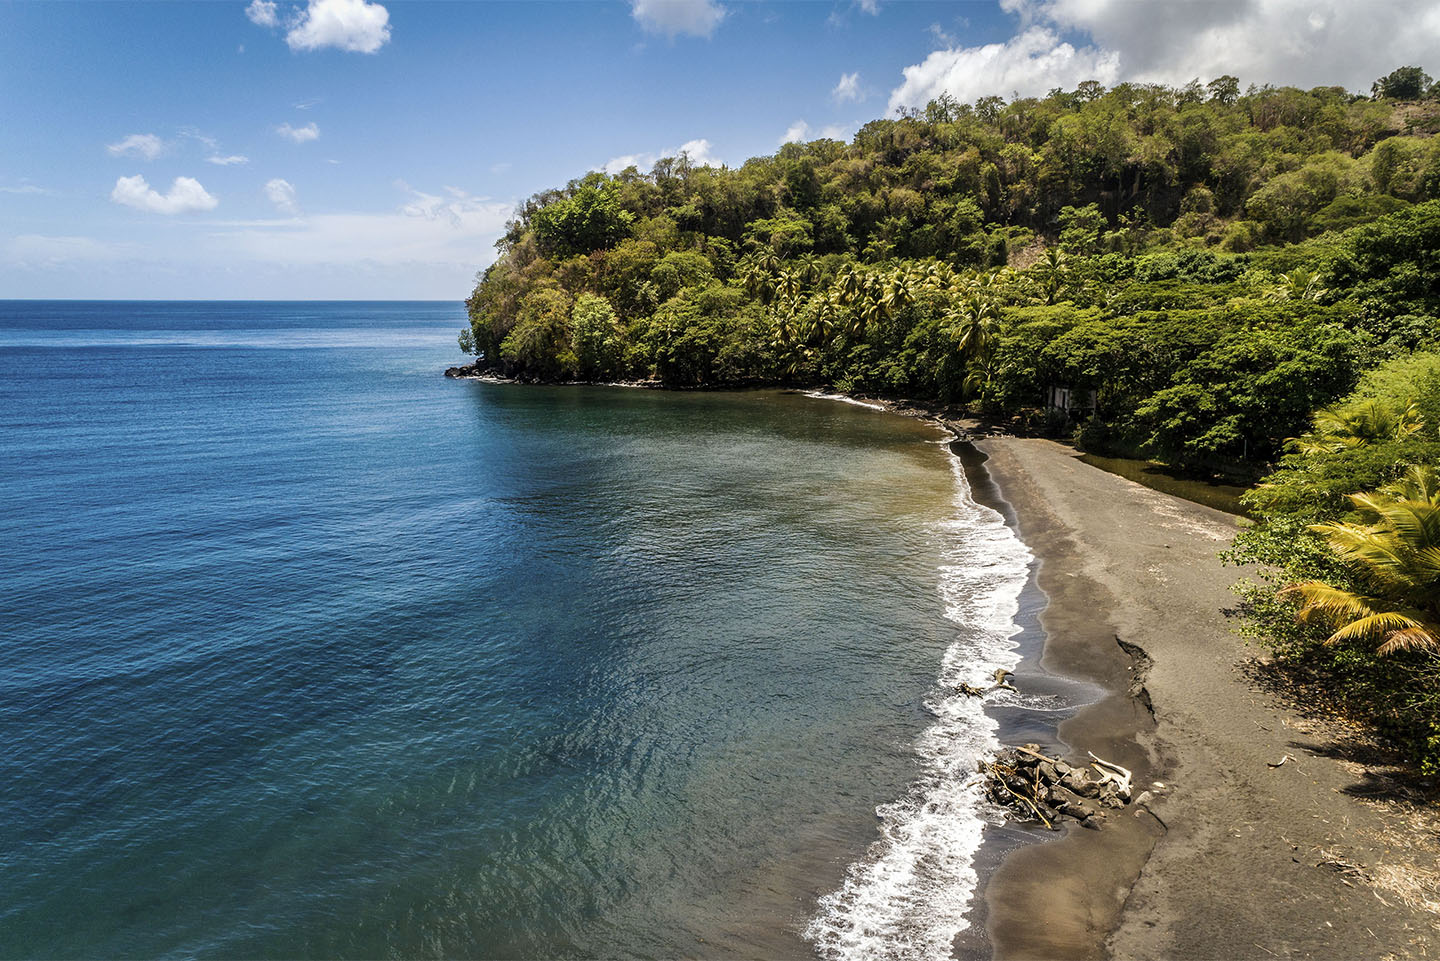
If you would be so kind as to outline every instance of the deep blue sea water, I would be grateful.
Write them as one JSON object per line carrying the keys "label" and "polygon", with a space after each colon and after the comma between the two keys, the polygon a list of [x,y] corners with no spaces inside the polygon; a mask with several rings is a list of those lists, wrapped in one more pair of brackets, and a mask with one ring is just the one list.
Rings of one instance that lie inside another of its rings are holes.
{"label": "deep blue sea water", "polygon": [[936,428],[865,407],[781,392],[676,393],[615,388],[520,387],[443,379],[465,311],[455,303],[0,303],[0,957],[407,957],[942,956],[968,911],[979,825],[968,774],[994,723],[943,686],[1012,662],[1007,645],[1027,555],[994,515],[968,501],[963,478]]}

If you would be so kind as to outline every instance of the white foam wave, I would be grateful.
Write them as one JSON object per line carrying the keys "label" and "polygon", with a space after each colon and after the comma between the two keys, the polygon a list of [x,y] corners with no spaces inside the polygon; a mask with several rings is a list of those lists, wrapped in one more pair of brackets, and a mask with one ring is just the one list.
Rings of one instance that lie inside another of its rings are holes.
{"label": "white foam wave", "polygon": [[814,398],[841,402],[877,410],[886,410],[885,405],[875,402],[862,400],[842,394],[825,392],[817,390],[803,392],[808,396]]}
{"label": "white foam wave", "polygon": [[804,933],[823,957],[840,961],[860,959],[949,959],[954,938],[969,927],[968,913],[979,881],[973,862],[985,829],[976,759],[997,746],[995,721],[984,713],[983,701],[957,693],[959,683],[988,684],[997,668],[1013,668],[1019,659],[1014,642],[1019,597],[1033,556],[996,512],[975,502],[958,458],[951,456],[957,489],[955,515],[943,525],[946,541],[940,586],[948,618],[964,629],[944,654],[937,687],[925,704],[936,718],[915,742],[923,772],[902,798],[877,808],[882,833],[863,859],[850,867],[841,889],[820,899],[817,912]]}

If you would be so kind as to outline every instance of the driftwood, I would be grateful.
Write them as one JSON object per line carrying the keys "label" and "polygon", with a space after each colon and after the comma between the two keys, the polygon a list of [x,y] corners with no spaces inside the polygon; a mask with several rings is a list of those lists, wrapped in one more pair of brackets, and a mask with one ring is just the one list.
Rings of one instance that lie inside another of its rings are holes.
{"label": "driftwood", "polygon": [[[1098,829],[1106,816],[1105,809],[1122,809],[1130,803],[1134,775],[1128,769],[1090,754],[1092,761],[1088,767],[1071,765],[1062,759],[1041,753],[1037,744],[1001,749],[991,760],[981,760],[978,770],[984,777],[987,797],[1017,820],[1041,823],[1055,831],[1067,819],[1085,827]],[[1145,803],[1155,797],[1147,793]],[[1146,803],[1145,810],[1153,815]]]}
{"label": "driftwood", "polygon": [[1100,774],[1102,782],[1114,783],[1119,791],[1128,800],[1131,793],[1132,773],[1127,769],[1111,762],[1105,761],[1091,752],[1086,752],[1092,760],[1091,766]]}
{"label": "driftwood", "polygon": [[971,697],[982,697],[995,690],[1004,690],[1017,691],[1016,687],[1009,682],[1008,678],[1013,677],[1013,672],[1003,668],[999,668],[992,674],[996,683],[984,688],[962,682],[957,685],[957,691]]}

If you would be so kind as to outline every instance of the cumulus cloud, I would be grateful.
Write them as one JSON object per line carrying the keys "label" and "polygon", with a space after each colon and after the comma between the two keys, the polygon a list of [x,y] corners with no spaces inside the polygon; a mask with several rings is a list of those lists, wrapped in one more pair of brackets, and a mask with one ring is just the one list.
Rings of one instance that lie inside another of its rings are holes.
{"label": "cumulus cloud", "polygon": [[267,182],[264,189],[267,197],[274,206],[283,213],[294,214],[298,213],[295,188],[287,180],[275,178]]}
{"label": "cumulus cloud", "polygon": [[832,91],[832,98],[838,103],[850,101],[859,101],[861,97],[858,71],[846,74],[842,74],[838,82]]}
{"label": "cumulus cloud", "polygon": [[320,134],[318,127],[313,121],[301,127],[295,127],[286,122],[275,128],[277,134],[299,144],[319,139]]}
{"label": "cumulus cloud", "polygon": [[933,51],[922,63],[904,68],[902,85],[891,93],[889,111],[904,106],[921,106],[945,92],[964,102],[995,94],[1040,95],[1055,87],[1072,88],[1084,80],[1097,80],[1109,86],[1120,78],[1120,56],[1116,52],[1089,46],[1078,48],[1062,40],[1053,29],[1033,26],[1005,42],[973,47]]}
{"label": "cumulus cloud", "polygon": [[263,27],[273,27],[278,26],[277,3],[270,0],[252,0],[245,11],[247,17],[251,22]]}
{"label": "cumulus cloud", "polygon": [[187,177],[178,177],[174,180],[168,193],[162,194],[150,187],[142,175],[118,178],[111,195],[112,201],[141,210],[168,215],[214,209],[219,201],[207,192],[197,180]]}
{"label": "cumulus cloud", "polygon": [[1215,0],[1211,2],[1135,3],[1130,0],[1002,0],[1002,7],[1020,20],[1017,34],[1003,43],[971,47],[949,44],[904,71],[904,82],[891,93],[890,108],[922,105],[943,91],[965,101],[992,94],[1036,95],[1091,79],[1110,84],[1124,80],[1176,84],[1233,73],[1244,82],[1308,85],[1339,83],[1353,90],[1367,91],[1372,81],[1400,64],[1424,62],[1440,44],[1440,0],[1390,0],[1386,3],[1362,4],[1347,0]]}
{"label": "cumulus cloud", "polygon": [[633,17],[645,30],[672,38],[678,35],[685,35],[709,38],[727,14],[727,10],[714,0],[631,0],[631,11]]}
{"label": "cumulus cloud", "polygon": [[119,157],[140,158],[148,160],[154,160],[164,151],[166,144],[161,138],[152,134],[132,134],[115,143],[107,145],[106,150],[113,156]]}
{"label": "cumulus cloud", "polygon": [[208,163],[219,166],[243,165],[249,163],[249,158],[242,155],[231,155],[227,156],[213,155],[205,159]]}
{"label": "cumulus cloud", "polygon": [[677,158],[682,154],[686,155],[693,166],[721,166],[723,162],[713,154],[713,148],[708,139],[698,138],[686,142],[678,147],[655,152],[638,153],[618,156],[610,159],[601,168],[606,174],[616,174],[631,166],[647,170],[663,157]]}
{"label": "cumulus cloud", "polygon": [[799,120],[792,124],[779,139],[778,143],[782,145],[787,143],[796,142],[804,142],[810,129],[808,124],[803,120]]}
{"label": "cumulus cloud", "polygon": [[383,5],[365,0],[309,0],[308,5],[291,24],[286,36],[286,42],[292,50],[314,50],[331,47],[346,51],[374,54],[390,39],[389,13]]}

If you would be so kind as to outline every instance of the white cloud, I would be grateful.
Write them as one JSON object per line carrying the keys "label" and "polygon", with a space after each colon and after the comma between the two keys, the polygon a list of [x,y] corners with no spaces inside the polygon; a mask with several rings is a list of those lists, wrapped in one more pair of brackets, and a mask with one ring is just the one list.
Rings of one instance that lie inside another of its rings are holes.
{"label": "white cloud", "polygon": [[663,157],[678,158],[682,153],[686,155],[693,166],[720,166],[724,163],[712,153],[713,148],[708,139],[698,138],[686,142],[678,147],[655,152],[638,153],[613,157],[600,168],[606,173],[614,175],[633,165],[645,172]]}
{"label": "white cloud", "polygon": [[252,0],[245,12],[247,17],[251,22],[263,27],[273,27],[278,26],[277,3],[272,0]]}
{"label": "white cloud", "polygon": [[375,53],[390,39],[389,13],[383,5],[365,0],[309,0],[308,5],[291,24],[286,36],[286,42],[292,50],[314,50],[330,47],[352,52]]}
{"label": "white cloud", "polygon": [[275,128],[276,133],[298,144],[319,139],[320,133],[318,127],[313,121],[301,127],[293,127],[290,123],[286,122]]}
{"label": "white cloud", "polygon": [[0,193],[6,194],[25,195],[48,195],[54,193],[54,191],[33,184],[23,183],[17,186],[0,186]]}
{"label": "white cloud", "polygon": [[859,86],[859,72],[854,72],[842,75],[832,91],[832,97],[837,103],[849,101],[858,101],[863,98]]}
{"label": "white cloud", "polygon": [[268,181],[265,186],[265,192],[267,197],[274,206],[283,213],[294,214],[298,213],[295,188],[287,180],[275,178]]}
{"label": "white cloud", "polygon": [[142,158],[148,160],[154,160],[163,152],[166,146],[165,142],[157,136],[152,134],[131,134],[120,141],[107,145],[106,149],[112,156],[123,157]]}
{"label": "white cloud", "polygon": [[214,209],[219,201],[207,192],[196,179],[185,177],[176,177],[168,193],[163,195],[150,187],[142,175],[118,178],[110,198],[113,202],[145,211],[169,215],[188,212]]}
{"label": "white cloud", "polygon": [[293,220],[254,223],[212,235],[213,244],[221,251],[240,260],[285,265],[445,265],[467,276],[494,256],[491,249],[513,212],[512,206],[472,195],[458,188],[445,188],[444,195],[429,194],[398,184],[406,194],[405,202],[392,212],[373,214],[359,213],[316,215]]}
{"label": "white cloud", "polygon": [[889,111],[902,106],[921,106],[945,92],[966,103],[993,93],[1005,96],[1017,92],[1024,96],[1042,94],[1055,87],[1072,88],[1082,81],[1094,79],[1108,85],[1120,79],[1120,56],[1114,52],[1090,47],[1076,48],[1046,27],[1031,27],[1007,41],[975,47],[940,50],[930,54],[922,63],[904,68],[904,83],[891,93]]}
{"label": "white cloud", "polygon": [[878,15],[879,11],[879,4],[878,0],[857,0],[857,6],[864,12],[871,15]]}
{"label": "white cloud", "polygon": [[1390,0],[1384,3],[1356,3],[1351,0],[1213,0],[1209,2],[1136,3],[1131,0],[1002,0],[1002,8],[1019,18],[1019,32],[1005,43],[974,47],[946,46],[904,71],[904,82],[891,93],[890,108],[922,105],[943,91],[965,102],[989,94],[1035,95],[1090,79],[1112,84],[1124,80],[1176,84],[1233,73],[1244,83],[1292,84],[1303,87],[1338,83],[1352,90],[1367,91],[1372,81],[1402,63],[1424,63],[1440,45],[1440,0]]}
{"label": "white cloud", "polygon": [[678,35],[685,35],[709,38],[727,14],[727,10],[714,0],[631,0],[632,17],[646,30],[673,38]]}
{"label": "white cloud", "polygon": [[802,143],[814,140],[825,139],[848,141],[852,128],[842,124],[830,124],[818,129],[812,129],[808,123],[803,120],[798,120],[789,127],[778,141],[781,146],[787,143]]}
{"label": "white cloud", "polygon": [[243,165],[249,163],[249,158],[242,155],[233,155],[225,156],[216,155],[206,158],[206,162],[214,165],[221,166]]}

